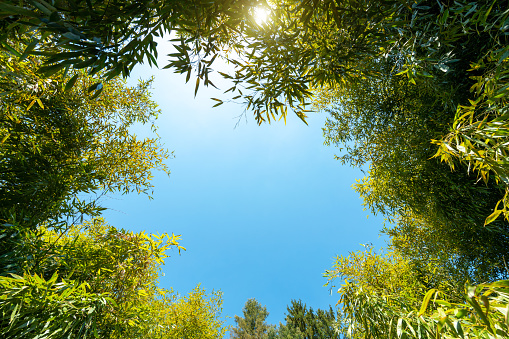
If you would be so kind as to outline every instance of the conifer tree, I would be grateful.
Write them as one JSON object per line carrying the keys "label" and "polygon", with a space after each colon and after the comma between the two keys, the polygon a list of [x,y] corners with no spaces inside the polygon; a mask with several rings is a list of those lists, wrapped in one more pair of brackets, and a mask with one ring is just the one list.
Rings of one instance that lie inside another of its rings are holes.
{"label": "conifer tree", "polygon": [[293,330],[303,334],[303,338],[308,339],[332,339],[339,338],[339,334],[335,332],[334,324],[336,320],[336,315],[331,306],[327,311],[319,309],[315,312],[311,307],[308,309],[305,303],[300,300],[292,300],[291,305],[287,307],[288,313],[286,317],[286,327],[291,331]]}
{"label": "conifer tree", "polygon": [[266,324],[265,320],[269,314],[265,306],[262,306],[256,299],[252,298],[247,301],[243,309],[243,317],[235,316],[236,327],[232,329],[231,338],[248,339],[261,339],[268,338],[267,333],[270,327]]}

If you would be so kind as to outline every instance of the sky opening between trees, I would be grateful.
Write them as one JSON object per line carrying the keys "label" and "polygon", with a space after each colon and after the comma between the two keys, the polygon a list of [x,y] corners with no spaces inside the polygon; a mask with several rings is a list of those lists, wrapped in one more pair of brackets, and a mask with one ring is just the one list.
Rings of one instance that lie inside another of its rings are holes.
{"label": "sky opening between trees", "polygon": [[[268,309],[250,297],[229,333],[234,338],[404,338],[503,338],[509,336],[507,321],[509,283],[507,266],[509,205],[508,114],[509,12],[506,1],[370,1],[364,0],[202,1],[32,0],[23,2],[7,0],[0,3],[0,268],[0,336],[7,338],[223,338],[230,329],[222,313],[224,293],[200,285],[184,294],[162,285],[164,260],[183,251],[186,234],[127,230],[109,223],[105,197],[133,194],[155,197],[154,175],[169,175],[174,154],[164,146],[159,107],[151,96],[151,78],[132,84],[125,81],[142,62],[180,75],[182,82],[190,82],[197,97],[204,87],[222,87],[208,102],[218,111],[236,103],[240,117],[258,125],[260,141],[269,124],[282,124],[281,133],[292,124],[306,125],[314,122],[312,111],[327,114],[323,134],[325,145],[334,147],[336,164],[360,169],[364,175],[352,185],[367,211],[386,220],[379,227],[387,242],[383,250],[367,244],[363,249],[338,255],[329,269],[322,268],[322,283],[337,293],[330,307],[311,309],[297,295],[288,300],[285,323],[267,325]],[[296,226],[283,231],[289,240],[301,232],[319,243],[312,235],[321,223],[313,219],[304,230]],[[172,50],[161,65],[161,37],[171,37]],[[219,220],[209,220],[201,226],[210,231]],[[254,15],[263,9],[269,16],[262,22]],[[261,201],[252,210],[262,214],[266,207]],[[309,197],[319,205],[325,204],[318,195]],[[134,132],[143,125],[151,132]],[[200,197],[200,187],[192,188]],[[329,227],[355,227],[335,224]]]}

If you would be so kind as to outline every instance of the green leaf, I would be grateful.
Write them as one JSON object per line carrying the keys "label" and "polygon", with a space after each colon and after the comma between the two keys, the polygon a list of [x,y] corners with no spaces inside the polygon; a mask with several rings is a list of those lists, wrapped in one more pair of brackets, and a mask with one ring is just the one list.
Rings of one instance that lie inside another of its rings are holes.
{"label": "green leaf", "polygon": [[3,47],[4,48],[15,55],[16,57],[21,58],[22,56],[22,54],[10,46],[5,43],[0,41],[0,43]]}
{"label": "green leaf", "polygon": [[456,313],[455,311],[455,316],[459,319],[460,319],[467,315],[468,314],[468,310],[464,308],[459,308],[461,309],[457,309]]}
{"label": "green leaf", "polygon": [[[0,142],[2,144],[9,138],[10,134],[11,133],[7,133],[2,139]],[[2,234],[2,236],[7,236],[4,234]]]}
{"label": "green leaf", "polygon": [[0,3],[0,10],[4,11],[4,12],[16,15],[16,14],[35,18],[38,16],[35,12],[16,6]]}
{"label": "green leaf", "polygon": [[502,63],[505,59],[509,57],[509,48],[506,48],[506,50],[501,56],[498,61],[498,64]]}
{"label": "green leaf", "polygon": [[497,208],[494,212],[487,217],[484,224],[485,226],[496,220],[503,211],[504,210],[497,210]]}
{"label": "green leaf", "polygon": [[426,294],[423,300],[423,302],[419,311],[418,316],[422,316],[425,312],[431,298],[436,291],[435,289],[430,289]]}
{"label": "green leaf", "polygon": [[65,86],[65,91],[69,91],[74,85],[79,76],[80,75],[76,74],[68,81],[67,82]]}
{"label": "green leaf", "polygon": [[101,94],[103,90],[103,86],[102,83],[98,85],[97,88],[96,92],[92,95],[91,99],[95,99],[96,98]]}
{"label": "green leaf", "polygon": [[73,65],[74,68],[79,69],[83,68],[88,67],[95,63],[98,59],[97,57],[92,57],[88,59],[81,62],[79,62]]}
{"label": "green leaf", "polygon": [[66,65],[62,63],[58,63],[60,64],[56,64],[47,66],[43,66],[38,69],[38,72],[42,74],[47,77],[49,77],[54,74],[63,69]]}
{"label": "green leaf", "polygon": [[8,323],[12,324],[18,312],[17,312],[20,307],[20,304],[18,303],[17,302],[12,312],[10,318],[10,322]]}
{"label": "green leaf", "polygon": [[194,93],[195,98],[199,87],[200,79],[201,78],[197,77],[196,82],[195,90]]}
{"label": "green leaf", "polygon": [[81,39],[82,38],[78,35],[71,32],[67,32],[61,35],[69,39],[76,41],[80,41]]}
{"label": "green leaf", "polygon": [[491,334],[492,332],[493,334],[493,328],[492,330],[490,322],[482,310],[480,306],[474,298],[467,297],[467,302],[471,305],[472,305],[475,310],[477,314],[482,320],[487,327]]}
{"label": "green leaf", "polygon": [[99,85],[103,85],[100,82],[99,83],[95,83],[88,87],[87,91],[90,93],[91,92],[97,89]]}

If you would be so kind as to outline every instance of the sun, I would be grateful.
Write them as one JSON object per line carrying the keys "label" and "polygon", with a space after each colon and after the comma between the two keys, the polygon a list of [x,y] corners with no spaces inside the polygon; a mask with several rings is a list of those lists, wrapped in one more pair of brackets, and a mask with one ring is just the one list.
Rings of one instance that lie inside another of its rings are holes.
{"label": "sun", "polygon": [[270,12],[268,9],[260,7],[256,7],[254,11],[254,17],[255,21],[258,25],[262,25],[267,21],[270,14]]}

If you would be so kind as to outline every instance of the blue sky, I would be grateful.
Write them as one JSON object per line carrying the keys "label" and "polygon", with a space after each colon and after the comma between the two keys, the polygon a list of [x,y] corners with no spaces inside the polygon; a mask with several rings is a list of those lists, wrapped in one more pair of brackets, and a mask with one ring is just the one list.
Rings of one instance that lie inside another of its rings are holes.
{"label": "blue sky", "polygon": [[[244,107],[228,103],[213,109],[211,97],[221,97],[221,91],[201,88],[195,99],[193,81],[186,85],[183,77],[168,70],[156,70],[143,65],[135,69],[130,82],[154,75],[153,98],[160,106],[162,113],[158,121],[159,133],[166,147],[175,153],[175,158],[168,161],[171,177],[155,172],[153,200],[137,195],[109,196],[102,203],[110,209],[104,215],[107,221],[116,227],[139,231],[182,234],[182,245],[188,249],[180,255],[175,250],[165,264],[161,285],[185,294],[199,284],[208,290],[220,290],[224,292],[223,316],[228,316],[227,324],[234,324],[233,315],[242,315],[242,307],[248,298],[255,298],[271,312],[266,322],[274,324],[284,321],[286,307],[292,299],[300,299],[313,308],[327,308],[337,302],[337,295],[329,293],[323,273],[331,267],[335,256],[362,249],[360,244],[373,243],[377,248],[386,244],[379,234],[383,221],[381,217],[367,216],[368,212],[363,210],[362,201],[350,186],[363,174],[358,170],[342,165],[332,157],[337,149],[323,145],[322,129],[326,116],[322,113],[310,114],[308,127],[296,117],[290,115],[285,126],[284,121],[258,126],[250,112],[236,125]],[[160,59],[163,66],[166,53],[162,50]]]}

